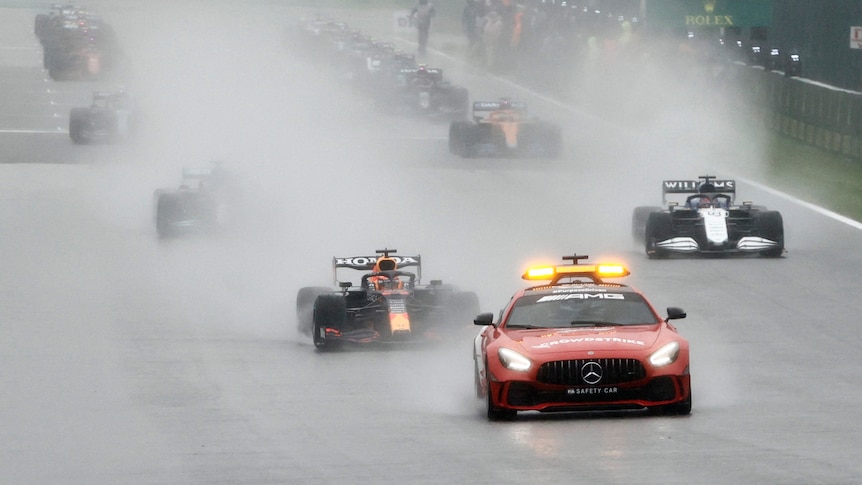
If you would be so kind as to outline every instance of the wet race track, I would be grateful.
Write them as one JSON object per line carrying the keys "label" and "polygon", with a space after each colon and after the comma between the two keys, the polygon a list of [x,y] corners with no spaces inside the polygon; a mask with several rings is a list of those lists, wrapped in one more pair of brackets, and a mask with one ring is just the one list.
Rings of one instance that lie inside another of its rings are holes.
{"label": "wet race track", "polygon": [[[376,113],[365,100],[284,42],[284,31],[300,13],[272,7],[198,11],[107,2],[91,6],[113,24],[131,62],[119,79],[96,83],[50,81],[41,66],[41,48],[32,30],[36,9],[3,8],[0,16],[0,269],[0,483],[680,483],[854,483],[862,477],[858,454],[860,382],[862,378],[859,278],[862,231],[769,190],[758,172],[758,133],[721,143],[730,123],[719,113],[679,109],[624,128],[432,52],[427,62],[437,62],[476,99],[512,96],[528,103],[533,114],[562,123],[567,147],[560,161],[461,159],[447,153],[447,125]],[[444,280],[478,292],[483,311],[498,311],[522,282],[523,267],[576,252],[627,261],[633,273],[626,282],[643,289],[657,307],[682,306],[689,315],[676,326],[691,342],[693,413],[685,417],[652,417],[624,414],[554,415],[522,414],[516,422],[489,423],[473,393],[471,346],[478,329],[465,322],[437,345],[323,353],[295,331],[294,300],[299,287],[331,284],[331,257],[367,254],[384,246],[423,256],[423,278]],[[705,173],[738,178],[740,197],[783,212],[789,252],[781,259],[740,258],[651,261],[631,239],[631,209],[659,202],[662,178],[694,178]],[[181,167],[221,159],[253,187],[253,215],[237,229],[217,236],[158,241],[152,224],[152,190],[178,184]],[[121,84],[138,98],[146,117],[138,137],[122,145],[75,146],[66,134],[70,107],[87,104],[94,90]]]}

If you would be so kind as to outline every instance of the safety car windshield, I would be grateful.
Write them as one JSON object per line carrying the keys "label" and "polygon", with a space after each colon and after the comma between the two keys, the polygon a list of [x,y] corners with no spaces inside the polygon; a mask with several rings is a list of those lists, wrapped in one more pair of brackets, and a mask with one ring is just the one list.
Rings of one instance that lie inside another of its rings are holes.
{"label": "safety car windshield", "polygon": [[516,301],[505,324],[506,328],[562,328],[604,326],[644,325],[658,323],[658,319],[640,294],[607,290],[588,289],[583,291],[575,291],[557,294],[525,295]]}

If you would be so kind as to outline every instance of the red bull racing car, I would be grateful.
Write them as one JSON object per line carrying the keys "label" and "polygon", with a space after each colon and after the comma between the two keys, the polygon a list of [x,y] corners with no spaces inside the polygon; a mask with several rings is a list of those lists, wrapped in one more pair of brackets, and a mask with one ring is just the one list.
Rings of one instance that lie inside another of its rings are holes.
{"label": "red bull racing car", "polygon": [[605,278],[626,276],[631,273],[623,266],[615,264],[578,264],[588,256],[563,257],[573,264],[532,268],[523,275],[523,279],[550,281],[516,292],[495,322],[493,313],[480,313],[473,322],[484,327],[474,342],[475,385],[477,396],[486,400],[489,420],[513,419],[519,411],[540,411],[647,410],[660,413],[690,414],[692,402],[689,368],[689,344],[669,321],[686,317],[685,311],[676,307],[667,307],[667,317],[661,317],[641,292],[628,286],[604,281]]}
{"label": "red bull racing car", "polygon": [[514,102],[507,98],[503,98],[498,101],[481,101],[473,103],[473,121],[455,121],[450,124],[449,137],[449,149],[451,153],[463,157],[523,157],[556,158],[561,154],[562,144],[561,130],[558,125],[528,116],[526,104]]}
{"label": "red bull racing car", "polygon": [[[473,292],[463,291],[434,279],[427,285],[421,284],[421,256],[397,256],[394,249],[377,250],[377,256],[333,257],[333,276],[337,289],[322,287],[303,287],[297,294],[296,307],[298,332],[311,336],[315,346],[321,350],[333,349],[345,343],[362,344],[377,342],[404,342],[433,340],[463,324],[467,325],[479,310],[478,296]],[[364,271],[356,286],[350,280],[343,280],[340,271],[345,269]],[[415,268],[416,272],[407,271],[403,268]]]}

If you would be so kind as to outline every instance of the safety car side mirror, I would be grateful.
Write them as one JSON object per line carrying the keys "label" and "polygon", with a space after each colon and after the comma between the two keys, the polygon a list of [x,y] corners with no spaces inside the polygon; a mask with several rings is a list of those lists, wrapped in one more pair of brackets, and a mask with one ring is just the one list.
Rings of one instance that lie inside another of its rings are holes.
{"label": "safety car side mirror", "polygon": [[687,314],[682,308],[676,307],[667,307],[667,320],[677,319],[681,319],[686,318]]}
{"label": "safety car side mirror", "polygon": [[482,326],[493,325],[494,314],[490,312],[481,313],[474,318],[474,325]]}

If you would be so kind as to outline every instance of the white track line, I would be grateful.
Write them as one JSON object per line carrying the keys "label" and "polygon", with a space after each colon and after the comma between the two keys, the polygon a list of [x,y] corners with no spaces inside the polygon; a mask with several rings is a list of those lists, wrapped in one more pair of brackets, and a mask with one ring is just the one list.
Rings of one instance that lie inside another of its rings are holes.
{"label": "white track line", "polygon": [[791,195],[752,180],[737,177],[739,180],[756,187],[766,192],[794,203],[845,224],[859,230],[862,230],[862,222],[857,221],[819,206],[802,200]]}

